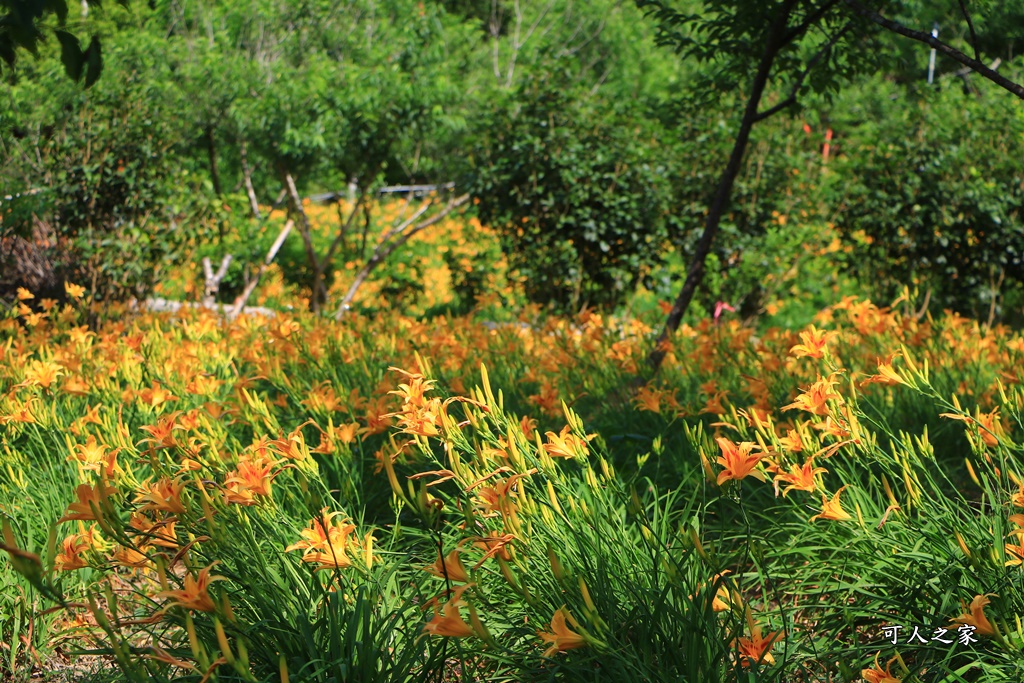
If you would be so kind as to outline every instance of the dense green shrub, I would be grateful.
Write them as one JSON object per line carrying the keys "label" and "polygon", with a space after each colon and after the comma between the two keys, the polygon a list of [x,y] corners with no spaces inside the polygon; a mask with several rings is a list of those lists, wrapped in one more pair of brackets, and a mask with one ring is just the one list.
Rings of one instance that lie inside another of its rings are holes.
{"label": "dense green shrub", "polygon": [[917,284],[922,292],[930,290],[932,302],[984,320],[991,314],[1010,319],[1018,312],[1006,310],[1024,286],[1024,182],[1024,117],[1018,107],[995,105],[998,93],[966,94],[957,86],[917,95],[903,95],[879,82],[845,112],[840,137],[843,153],[825,193],[833,207],[837,226],[856,251],[848,263],[863,285],[880,298],[893,296],[906,284]]}
{"label": "dense green shrub", "polygon": [[[0,129],[11,132],[13,141],[3,157],[3,176],[25,194],[4,214],[0,234],[29,237],[35,224],[37,243],[41,227],[51,252],[44,258],[64,262],[56,279],[73,276],[91,287],[98,299],[142,298],[189,240],[199,235],[210,212],[216,210],[208,190],[177,151],[186,140],[174,114],[174,92],[165,85],[166,67],[155,56],[156,44],[143,35],[134,41],[107,41],[107,61],[122,77],[105,79],[86,92],[66,80],[55,57],[39,62],[27,78],[11,91],[0,116]],[[54,283],[59,292],[63,282]]]}
{"label": "dense green shrub", "polygon": [[572,310],[585,305],[605,307],[620,303],[644,274],[663,257],[668,234],[666,216],[668,175],[659,157],[660,149],[650,130],[643,130],[636,115],[628,125],[621,112],[603,116],[595,102],[574,97],[553,82],[534,82],[516,92],[517,106],[500,107],[486,123],[475,158],[471,190],[478,202],[480,220],[499,229],[509,264],[524,276],[526,294],[532,301]]}

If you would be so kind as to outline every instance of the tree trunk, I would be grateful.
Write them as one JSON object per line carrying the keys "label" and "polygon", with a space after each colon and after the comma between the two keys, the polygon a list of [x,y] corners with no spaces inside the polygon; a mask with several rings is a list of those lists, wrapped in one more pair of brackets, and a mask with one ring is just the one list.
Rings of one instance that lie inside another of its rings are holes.
{"label": "tree trunk", "polygon": [[754,125],[759,119],[758,109],[776,56],[785,43],[788,21],[797,0],[788,0],[779,8],[779,13],[769,30],[764,50],[752,83],[748,100],[728,163],[719,180],[706,220],[704,229],[690,263],[684,283],[668,315],[665,326],[648,358],[648,364],[653,372],[657,372],[666,354],[666,343],[678,328],[684,315],[705,275],[705,262],[719,228],[720,222],[729,204],[732,189],[741,167],[741,163]]}
{"label": "tree trunk", "polygon": [[217,271],[215,273],[212,268],[212,263],[209,257],[202,258],[202,265],[204,273],[204,294],[202,302],[203,306],[212,307],[216,306],[216,300],[222,280],[226,277],[228,268],[233,259],[232,254],[227,254],[223,258]]}
{"label": "tree trunk", "polygon": [[299,195],[292,175],[287,170],[284,174],[285,187],[290,196],[294,213],[300,218],[298,224],[311,273],[312,279],[310,283],[311,293],[310,310],[314,313],[319,313],[323,304],[326,300],[326,289],[323,283],[321,266],[312,241],[311,225],[302,203],[302,199]]}
{"label": "tree trunk", "polygon": [[258,220],[262,220],[262,218],[257,198],[252,181],[251,172],[248,162],[246,141],[243,139],[240,145],[240,157],[243,174],[244,183],[254,217]]}

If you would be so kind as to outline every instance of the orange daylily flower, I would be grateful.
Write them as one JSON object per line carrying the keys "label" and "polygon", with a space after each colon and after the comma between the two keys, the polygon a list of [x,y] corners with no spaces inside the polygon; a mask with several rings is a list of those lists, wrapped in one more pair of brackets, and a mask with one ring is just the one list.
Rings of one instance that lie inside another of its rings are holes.
{"label": "orange daylily flower", "polygon": [[[742,604],[738,596],[734,599],[730,594],[724,579],[726,575],[730,573],[728,569],[722,572],[715,574],[712,578],[712,584],[719,583],[718,587],[711,601],[712,609],[715,613],[729,610],[732,604]],[[692,600],[704,590],[705,584],[702,582],[697,585],[698,592],[688,597]]]}
{"label": "orange daylily flower", "polygon": [[65,374],[61,365],[51,361],[46,361],[32,360],[25,369],[25,380],[22,386],[31,386],[36,385],[48,389],[56,380],[60,376]]}
{"label": "orange daylily flower", "polygon": [[550,431],[544,433],[548,440],[543,446],[544,450],[552,457],[575,458],[578,454],[585,457],[588,453],[587,441],[592,437],[581,438],[571,433],[571,429],[567,424],[558,435]]}
{"label": "orange daylily flower", "polygon": [[176,519],[170,518],[155,522],[139,512],[133,512],[130,517],[129,526],[146,538],[146,542],[153,545],[169,548],[175,548],[179,546],[175,531]]}
{"label": "orange daylily flower", "polygon": [[98,404],[95,406],[90,407],[85,411],[87,412],[78,419],[83,424],[91,424],[102,425],[102,421],[99,416],[99,410],[102,404]]}
{"label": "orange daylily flower", "polygon": [[115,449],[108,453],[106,445],[97,443],[95,436],[89,435],[84,445],[80,444],[76,446],[74,452],[66,459],[78,461],[84,471],[103,471],[107,477],[111,477],[119,469],[116,462],[116,457],[120,449]]}
{"label": "orange daylily flower", "polygon": [[424,408],[427,402],[424,396],[426,392],[433,390],[436,380],[431,380],[425,379],[423,375],[418,373],[412,373],[396,367],[390,367],[389,370],[395,371],[404,375],[409,379],[408,383],[400,383],[397,390],[390,391],[387,393],[397,395],[402,398],[404,406],[410,406],[418,408]]}
{"label": "orange daylily flower", "polygon": [[716,461],[725,468],[718,475],[716,482],[720,485],[729,480],[739,481],[749,475],[753,476],[764,483],[765,479],[764,473],[756,469],[764,454],[752,454],[751,451],[758,446],[752,442],[744,442],[737,444],[724,437],[718,437],[716,440],[723,454]]}
{"label": "orange daylily flower", "polygon": [[446,637],[469,637],[475,635],[474,629],[461,618],[458,605],[451,601],[444,605],[442,614],[435,605],[434,616],[423,628],[423,633]]}
{"label": "orange daylily flower", "polygon": [[470,578],[461,560],[458,550],[453,550],[447,556],[442,559],[440,555],[434,564],[423,568],[427,572],[437,577],[463,583],[468,583]]}
{"label": "orange daylily flower", "polygon": [[154,382],[151,387],[144,389],[138,393],[138,398],[143,402],[153,407],[157,407],[163,403],[178,400],[175,396],[163,388],[158,384]]}
{"label": "orange daylily flower", "polygon": [[210,572],[216,562],[200,571],[198,577],[194,577],[190,574],[185,576],[182,590],[168,590],[157,593],[156,598],[169,598],[173,603],[187,610],[195,610],[205,612],[213,612],[217,609],[207,590],[210,583],[227,579],[222,576],[209,577]]}
{"label": "orange daylily flower", "polygon": [[546,414],[554,416],[561,413],[561,405],[560,396],[557,389],[551,385],[547,380],[541,380],[539,393],[529,396],[529,401],[542,409]]}
{"label": "orange daylily flower", "polygon": [[837,332],[818,330],[813,324],[799,334],[802,343],[794,346],[790,350],[790,354],[797,358],[806,357],[817,359],[823,358],[824,352],[829,342],[835,339],[838,335]]}
{"label": "orange daylily flower", "polygon": [[332,437],[344,444],[350,444],[355,441],[360,429],[359,423],[354,422],[340,425],[333,430]]}
{"label": "orange daylily flower", "polygon": [[721,416],[727,412],[725,407],[722,403],[722,400],[726,398],[727,392],[723,391],[719,391],[710,396],[700,414],[712,414]]}
{"label": "orange daylily flower", "polygon": [[778,496],[780,482],[789,484],[782,490],[782,494],[785,498],[791,490],[801,490],[813,493],[817,486],[815,478],[818,473],[826,473],[827,469],[813,466],[813,455],[801,466],[791,465],[789,473],[781,472],[775,475],[774,483],[776,496]]}
{"label": "orange daylily flower", "polygon": [[1024,482],[1021,482],[1018,486],[1018,491],[1014,493],[1011,497],[1011,504],[1015,507],[1020,508],[1024,508]]}
{"label": "orange daylily flower", "polygon": [[[954,624],[975,626],[975,633],[980,636],[996,636],[996,630],[985,614],[984,607],[990,604],[989,596],[995,596],[995,594],[986,594],[984,595],[976,595],[972,600],[969,606],[964,607],[964,613],[960,616],[949,620]],[[957,626],[948,626],[946,630],[953,630]]]}
{"label": "orange daylily flower", "polygon": [[804,447],[802,439],[798,431],[793,429],[788,429],[786,436],[779,439],[780,443],[785,450],[789,452],[794,453],[803,451]]}
{"label": "orange daylily flower", "polygon": [[1006,435],[997,407],[995,410],[987,413],[978,413],[977,418],[979,426],[979,431],[983,442],[990,447],[994,447],[998,445],[998,438]]}
{"label": "orange daylily flower", "polygon": [[229,473],[225,481],[225,499],[227,503],[233,503],[243,505],[253,505],[257,503],[255,496],[270,497],[272,492],[272,483],[274,479],[282,470],[272,473],[273,467],[278,463],[270,459],[253,459],[244,457],[239,459],[236,469]]}
{"label": "orange daylily flower", "polygon": [[151,443],[157,448],[169,448],[178,445],[173,433],[174,430],[182,428],[177,424],[177,419],[180,413],[174,412],[160,418],[156,425],[144,425],[140,429],[149,433],[152,438],[144,439],[138,443]]}
{"label": "orange daylily flower", "polygon": [[908,383],[894,370],[893,363],[894,357],[890,357],[889,361],[883,361],[879,360],[877,364],[877,375],[868,378],[862,382],[862,384],[879,383],[890,385],[901,384],[905,385]]}
{"label": "orange daylily flower", "polygon": [[489,559],[497,556],[500,560],[509,561],[513,558],[507,546],[515,540],[514,534],[501,534],[498,531],[490,530],[487,536],[475,536],[470,538],[475,547],[485,551],[484,556],[474,565],[474,569],[478,569],[481,566]]}
{"label": "orange daylily flower", "polygon": [[891,665],[895,658],[888,661],[884,670],[881,667],[878,661],[880,652],[875,654],[874,667],[870,669],[862,669],[860,674],[866,683],[902,683],[902,679],[893,676],[890,670]]}
{"label": "orange daylily flower", "polygon": [[389,414],[383,417],[397,417],[403,432],[428,437],[440,436],[441,415],[444,408],[440,399],[434,398],[428,400],[422,407],[409,403],[405,404],[403,411]]}
{"label": "orange daylily flower", "polygon": [[810,518],[810,522],[821,519],[836,521],[845,521],[853,518],[842,509],[840,498],[842,491],[847,488],[847,484],[838,489],[832,499],[829,501],[825,495],[822,496],[822,512]]}
{"label": "orange daylily flower", "polygon": [[59,518],[58,523],[75,520],[96,520],[95,511],[100,511],[103,499],[108,495],[108,489],[101,483],[95,488],[83,483],[76,488],[77,502],[70,503],[63,517]]}
{"label": "orange daylily flower", "polygon": [[537,421],[534,419],[524,415],[520,420],[519,423],[520,428],[524,435],[528,439],[532,439],[534,430],[537,425]]}
{"label": "orange daylily flower", "polygon": [[441,599],[447,599],[444,601],[456,607],[460,607],[467,606],[468,603],[462,599],[462,595],[468,590],[476,584],[471,583],[467,583],[462,585],[451,587],[453,588],[443,590],[442,593],[428,600],[422,605],[421,610],[426,610],[432,608],[436,611]]}
{"label": "orange daylily flower", "polygon": [[56,555],[54,563],[55,569],[59,571],[69,571],[82,568],[88,566],[81,554],[91,547],[91,543],[89,538],[89,534],[83,533],[69,535],[63,540],[61,552]]}
{"label": "orange daylily flower", "polygon": [[633,400],[639,410],[657,413],[661,414],[661,399],[662,391],[645,385],[639,388]]}
{"label": "orange daylily flower", "polygon": [[1005,560],[1005,566],[1020,566],[1024,561],[1024,539],[1018,539],[1018,543],[1016,545],[1012,544],[1005,544],[1005,550],[1010,559]]}
{"label": "orange daylily flower", "polygon": [[834,376],[827,378],[820,378],[803,393],[797,396],[794,402],[782,408],[783,411],[798,409],[806,411],[816,415],[828,415],[828,408],[827,401],[831,399],[841,399],[841,395],[831,392],[836,382]]}
{"label": "orange daylily flower", "polygon": [[148,551],[152,550],[151,546],[143,545],[137,549],[129,547],[121,547],[114,553],[113,560],[115,563],[123,567],[136,569],[145,567],[150,564],[151,560],[147,554]]}
{"label": "orange daylily flower", "polygon": [[320,516],[311,521],[310,527],[301,531],[302,540],[287,547],[286,552],[298,549],[304,550],[302,561],[319,565],[316,570],[336,568],[340,569],[352,566],[352,561],[348,555],[347,546],[353,543],[347,539],[357,527],[346,520],[339,524],[332,524],[330,519],[342,513],[337,512],[329,513],[325,507]]}
{"label": "orange daylily flower", "polygon": [[201,396],[206,396],[211,394],[224,383],[220,380],[208,374],[200,374],[193,378],[185,387],[186,391],[190,394]]}
{"label": "orange daylily flower", "polygon": [[755,666],[763,662],[769,665],[774,665],[774,659],[769,651],[775,642],[782,637],[782,632],[776,631],[763,635],[760,626],[754,623],[748,609],[747,618],[750,630],[750,637],[739,637],[732,645],[738,649],[738,655],[743,667]]}
{"label": "orange daylily flower", "polygon": [[588,642],[584,636],[569,629],[566,623],[567,618],[572,619],[567,609],[563,606],[555,612],[550,624],[550,633],[538,630],[537,634],[548,646],[542,657],[550,658],[557,653],[586,646]]}
{"label": "orange daylily flower", "polygon": [[139,512],[144,512],[152,510],[180,514],[184,514],[187,510],[181,500],[181,494],[184,488],[185,484],[179,476],[173,480],[165,477],[154,483],[143,485],[147,493],[140,493],[132,502],[145,504],[139,508]]}
{"label": "orange daylily flower", "polygon": [[82,378],[77,376],[67,376],[61,386],[62,391],[69,394],[83,396],[88,395],[91,388]]}
{"label": "orange daylily flower", "polygon": [[[537,472],[536,468],[532,468],[526,472],[513,475],[507,479],[500,481],[493,486],[481,488],[478,492],[478,500],[485,516],[492,516],[496,513],[510,516],[514,515],[518,509],[514,499],[518,492],[520,480]],[[468,487],[468,492],[490,478],[500,473],[511,471],[509,467],[503,466],[479,479]]]}
{"label": "orange daylily flower", "polygon": [[998,445],[998,437],[1005,436],[1005,431],[997,408],[989,413],[983,413],[977,412],[975,417],[967,416],[956,413],[941,413],[939,417],[944,417],[964,422],[968,424],[975,423],[978,427],[980,436],[984,444],[990,447],[994,447]]}

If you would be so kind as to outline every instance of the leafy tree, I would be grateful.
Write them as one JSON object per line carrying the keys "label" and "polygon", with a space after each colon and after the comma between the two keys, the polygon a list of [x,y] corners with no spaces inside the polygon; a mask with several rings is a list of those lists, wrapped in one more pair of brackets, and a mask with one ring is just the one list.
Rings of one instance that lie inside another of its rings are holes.
{"label": "leafy tree", "polygon": [[34,82],[27,79],[13,93],[0,119],[16,140],[3,159],[5,176],[16,179],[12,189],[23,191],[3,217],[1,236],[28,236],[33,226],[43,227],[55,249],[71,251],[57,260],[69,260],[69,268],[90,284],[97,298],[143,297],[167,265],[173,264],[184,244],[201,231],[209,208],[178,151],[183,142],[182,131],[173,114],[175,99],[167,85],[167,66],[161,58],[161,42],[141,33],[130,41],[108,43],[110,63],[124,78],[104,80],[86,92],[63,79],[52,56],[33,65]]}
{"label": "leafy tree", "polygon": [[631,123],[639,118],[624,112],[616,116],[602,116],[595,102],[582,102],[556,83],[539,81],[519,89],[511,100],[520,108],[501,107],[485,125],[490,134],[481,138],[471,187],[481,220],[498,228],[510,263],[523,277],[527,296],[536,303],[551,304],[563,311],[586,306],[613,307],[631,292],[639,278],[658,262],[668,238],[666,215],[666,169],[660,165],[653,135]]}
{"label": "leafy tree", "polygon": [[[678,52],[714,66],[706,84],[720,90],[746,87],[747,99],[732,148],[707,213],[704,229],[692,255],[685,279],[667,318],[666,324],[649,358],[649,366],[657,371],[665,355],[664,343],[679,325],[706,272],[705,263],[727,208],[755,124],[798,104],[801,94],[808,90],[827,95],[837,91],[844,79],[875,66],[883,53],[873,41],[876,26],[926,44],[1023,98],[1024,89],[975,58],[970,57],[927,32],[911,29],[853,0],[778,0],[772,3],[750,0],[701,0],[691,13],[682,11],[666,0],[637,0],[637,4],[658,21],[661,43],[671,46]],[[781,91],[773,105],[763,106],[762,101],[771,98],[773,91]],[[911,11],[917,7],[902,6],[897,9]]]}

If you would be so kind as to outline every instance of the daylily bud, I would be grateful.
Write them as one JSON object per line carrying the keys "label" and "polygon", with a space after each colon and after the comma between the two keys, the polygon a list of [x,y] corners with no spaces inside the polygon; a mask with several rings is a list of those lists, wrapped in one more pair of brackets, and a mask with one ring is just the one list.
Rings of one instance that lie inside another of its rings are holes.
{"label": "daylily bud", "polygon": [[690,539],[699,556],[706,561],[709,559],[707,554],[701,543],[699,536],[696,529],[690,528],[689,533]]}
{"label": "daylily bud", "polygon": [[549,479],[547,482],[547,487],[549,499],[553,508],[560,514],[564,514],[559,503],[554,489],[552,484]]}
{"label": "daylily bud", "polygon": [[958,544],[960,548],[964,554],[968,559],[972,559],[972,555],[959,531],[955,531],[955,536],[957,540]]}
{"label": "daylily bud", "polygon": [[972,480],[977,486],[981,487],[982,485],[969,459],[965,457],[965,463],[967,467],[970,476]]}
{"label": "daylily bud", "polygon": [[219,619],[216,616],[213,618],[215,631],[219,646],[221,650],[225,660],[229,665],[233,664],[235,660],[222,625]]}
{"label": "daylily bud", "polygon": [[471,625],[476,635],[482,640],[488,643],[492,641],[492,636],[481,621],[475,608],[471,603],[469,607]]}
{"label": "daylily bud", "polygon": [[548,547],[547,552],[552,571],[556,579],[560,582],[564,581],[565,577],[565,573],[563,568],[554,551],[551,547]]}

